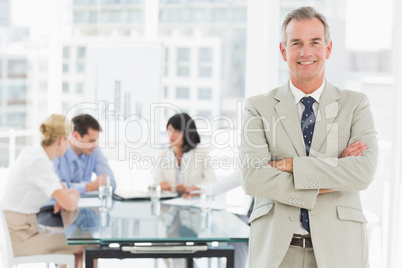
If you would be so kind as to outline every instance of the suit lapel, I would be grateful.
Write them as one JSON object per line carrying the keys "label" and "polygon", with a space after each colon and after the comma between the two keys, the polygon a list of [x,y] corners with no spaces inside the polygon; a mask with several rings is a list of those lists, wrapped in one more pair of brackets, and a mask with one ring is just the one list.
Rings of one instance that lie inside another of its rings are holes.
{"label": "suit lapel", "polygon": [[300,156],[306,156],[305,147],[302,138],[301,125],[296,107],[295,102],[293,95],[290,90],[288,83],[278,89],[278,91],[275,96],[275,99],[279,101],[275,107],[278,117],[284,116],[284,119],[280,121],[287,134],[293,145],[299,157]]}
{"label": "suit lapel", "polygon": [[341,96],[334,86],[327,82],[320,98],[318,110],[316,114],[316,122],[313,137],[311,149],[312,149],[310,153],[315,156],[315,152],[317,152],[326,138],[329,131],[333,125],[333,123],[338,116],[339,111],[340,107],[338,100]]}

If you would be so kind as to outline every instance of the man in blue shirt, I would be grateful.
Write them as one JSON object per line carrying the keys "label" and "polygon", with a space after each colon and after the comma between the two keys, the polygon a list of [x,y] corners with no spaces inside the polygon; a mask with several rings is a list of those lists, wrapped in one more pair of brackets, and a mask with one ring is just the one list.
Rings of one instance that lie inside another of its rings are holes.
{"label": "man in blue shirt", "polygon": [[[63,183],[69,188],[77,189],[81,195],[93,191],[97,191],[99,187],[99,181],[100,175],[106,175],[110,177],[110,185],[115,189],[116,185],[113,173],[109,166],[106,158],[98,147],[97,140],[98,142],[99,132],[103,130],[95,118],[88,114],[82,114],[74,117],[72,120],[74,127],[72,140],[70,140],[70,145],[63,157],[57,157],[53,160],[56,172]],[[94,181],[91,181],[92,173],[96,173],[97,177]]]}

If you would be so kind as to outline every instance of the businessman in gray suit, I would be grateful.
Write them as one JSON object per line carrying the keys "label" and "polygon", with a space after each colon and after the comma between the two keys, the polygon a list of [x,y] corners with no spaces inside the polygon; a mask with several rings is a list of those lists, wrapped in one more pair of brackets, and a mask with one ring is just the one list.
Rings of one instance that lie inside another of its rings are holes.
{"label": "businessman in gray suit", "polygon": [[283,38],[280,44],[280,50],[283,60],[288,63],[290,78],[288,83],[265,94],[246,99],[242,127],[242,144],[239,150],[246,166],[242,170],[242,184],[246,193],[255,197],[254,208],[250,218],[251,225],[249,251],[249,268],[284,268],[310,267],[331,268],[369,268],[366,226],[366,218],[362,210],[359,192],[367,188],[373,180],[378,156],[378,148],[373,120],[368,100],[364,94],[337,88],[325,80],[325,61],[330,57],[332,48],[328,25],[324,16],[310,7],[302,7],[289,13],[283,23]]}

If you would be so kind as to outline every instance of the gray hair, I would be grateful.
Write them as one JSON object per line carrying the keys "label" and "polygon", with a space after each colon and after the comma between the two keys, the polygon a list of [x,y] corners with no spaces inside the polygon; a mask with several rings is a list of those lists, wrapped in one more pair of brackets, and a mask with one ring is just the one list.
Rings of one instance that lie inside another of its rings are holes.
{"label": "gray hair", "polygon": [[324,15],[316,11],[313,7],[308,6],[304,6],[294,10],[287,15],[283,22],[282,27],[282,44],[285,48],[286,46],[286,28],[292,19],[294,19],[298,21],[310,20],[316,18],[322,22],[324,26],[325,30],[325,41],[326,45],[328,45],[330,41],[330,28]]}

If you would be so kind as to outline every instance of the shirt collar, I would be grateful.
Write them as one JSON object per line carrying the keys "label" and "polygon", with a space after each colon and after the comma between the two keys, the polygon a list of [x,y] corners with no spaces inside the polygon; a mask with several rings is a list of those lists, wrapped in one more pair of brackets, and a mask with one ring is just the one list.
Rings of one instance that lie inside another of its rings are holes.
{"label": "shirt collar", "polygon": [[313,92],[310,94],[306,94],[302,91],[297,88],[292,84],[291,80],[289,80],[289,84],[290,88],[295,100],[295,104],[299,103],[302,98],[308,96],[310,96],[314,98],[317,103],[319,103],[320,97],[322,93],[325,86],[325,78],[321,86]]}
{"label": "shirt collar", "polygon": [[[172,147],[169,147],[169,155],[171,156],[169,156],[171,160],[175,160],[176,158],[176,156]],[[185,159],[189,158],[189,157],[191,150],[188,152],[184,152],[182,158],[182,159],[187,158]]]}
{"label": "shirt collar", "polygon": [[81,154],[83,155],[79,156],[75,153],[71,147],[72,146],[69,146],[66,151],[65,154],[65,156],[69,162],[73,162],[77,160],[80,156],[82,159],[85,159],[85,154]]}

